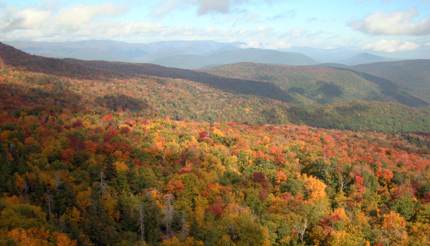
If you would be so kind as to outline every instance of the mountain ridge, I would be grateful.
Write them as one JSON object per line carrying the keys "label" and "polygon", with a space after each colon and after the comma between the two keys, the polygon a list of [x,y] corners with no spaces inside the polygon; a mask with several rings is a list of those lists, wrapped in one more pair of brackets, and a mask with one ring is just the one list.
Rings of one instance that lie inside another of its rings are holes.
{"label": "mountain ridge", "polygon": [[356,65],[373,63],[378,62],[385,62],[390,61],[390,59],[380,56],[365,52],[363,52],[358,54],[357,54],[346,59],[342,61],[343,64],[352,65],[352,66]]}
{"label": "mountain ridge", "polygon": [[[168,41],[148,43],[130,43],[118,41],[106,40],[82,40],[84,41],[64,42],[11,42],[10,44],[28,52],[34,54],[58,58],[71,58],[83,60],[98,60],[143,63],[151,63],[166,66],[191,69],[195,68],[199,68],[210,65],[216,65],[232,63],[240,61],[248,61],[252,62],[263,61],[271,63],[281,63],[293,65],[298,64],[304,65],[316,63],[313,59],[302,54],[294,52],[286,52],[268,49],[244,48],[238,43],[225,43],[207,40],[208,41]],[[201,63],[210,60],[216,60],[216,62]]]}
{"label": "mountain ridge", "polygon": [[94,61],[87,61],[72,59],[67,59],[47,58],[28,54],[5,44],[0,44],[0,57],[3,57],[5,64],[25,68],[32,71],[50,73],[65,76],[72,76],[89,79],[97,77],[105,78],[108,77],[121,77],[144,76],[142,75],[186,79],[206,84],[222,90],[230,91],[238,93],[260,96],[283,101],[290,101],[290,96],[275,85],[258,81],[234,79],[221,77],[195,71],[173,68],[169,68],[153,64],[137,64],[118,62]]}
{"label": "mountain ridge", "polygon": [[[245,77],[236,77],[231,74],[214,75],[206,72],[164,67],[152,64],[133,64],[133,63],[46,58],[28,54],[6,45],[0,45],[0,57],[4,58],[6,66],[10,63],[21,70],[44,73],[59,91],[49,92],[31,89],[31,98],[43,95],[48,98],[51,93],[62,106],[64,83],[57,83],[61,78],[49,78],[53,75],[74,78],[68,85],[80,84],[71,95],[67,90],[64,95],[74,100],[85,94],[85,98],[90,98],[94,95],[99,95],[93,105],[114,110],[121,109],[135,111],[148,107],[149,112],[156,112],[161,109],[161,115],[182,119],[229,119],[257,123],[283,123],[287,122],[310,125],[316,127],[361,130],[373,130],[395,132],[402,130],[428,132],[430,124],[426,125],[430,117],[425,105],[419,105],[420,101],[398,89],[387,90],[384,86],[392,85],[390,81],[374,76],[366,80],[360,72],[330,67],[312,66],[297,66],[243,63],[238,65],[253,64],[248,70],[244,70]],[[101,83],[104,89],[102,95],[95,90],[91,95],[82,91],[86,83]],[[35,82],[36,88],[39,83],[46,83],[46,77],[39,78],[24,72],[23,82]],[[192,104],[201,104],[200,100],[209,100],[197,109],[202,111],[197,114],[190,109],[196,109]],[[225,111],[219,107],[228,107],[228,114],[219,114],[212,109]],[[345,114],[348,109],[354,110],[354,115]],[[175,94],[175,87],[183,95],[179,97]],[[109,84],[110,89],[103,85],[102,80]],[[252,117],[241,117],[252,112]],[[198,88],[190,82],[204,86]],[[358,129],[355,122],[362,122]],[[125,88],[119,84],[131,84]],[[142,93],[147,90],[155,94]],[[406,105],[425,108],[411,108]],[[234,64],[224,66],[234,68]],[[6,90],[16,91],[15,87]],[[208,91],[205,87],[216,89]],[[233,74],[239,70],[232,69]],[[24,92],[22,100],[26,99]],[[397,125],[392,122],[402,122]],[[162,99],[169,96],[169,100]],[[411,117],[410,112],[415,112]],[[174,109],[180,107],[179,111]]]}
{"label": "mountain ridge", "polygon": [[[318,65],[314,66],[292,66],[265,64],[248,63],[238,63],[210,68],[202,70],[216,75],[241,79],[247,79],[263,81],[275,84],[285,91],[292,92],[293,88],[296,93],[300,89],[309,99],[321,101],[321,96],[330,101],[337,98],[349,100],[354,99],[360,99],[373,100],[380,98],[381,101],[385,98],[393,100],[409,106],[418,107],[428,106],[429,102],[411,95],[389,80],[365,73],[356,71],[348,67],[330,67]],[[339,95],[320,95],[329,92],[325,89],[329,89]]]}
{"label": "mountain ridge", "polygon": [[381,62],[369,64],[364,64],[352,67],[352,69],[374,75],[382,78],[387,79],[397,84],[397,86],[407,89],[415,95],[430,101],[430,59],[417,59],[415,60],[410,60],[386,62]]}

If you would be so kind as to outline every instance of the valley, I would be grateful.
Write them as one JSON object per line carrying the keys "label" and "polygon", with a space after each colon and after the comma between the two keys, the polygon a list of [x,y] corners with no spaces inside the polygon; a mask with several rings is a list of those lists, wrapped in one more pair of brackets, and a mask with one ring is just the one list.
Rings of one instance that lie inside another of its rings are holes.
{"label": "valley", "polygon": [[401,245],[428,244],[430,240],[426,232],[430,227],[430,111],[428,98],[399,82],[354,67],[340,68],[319,65],[299,66],[247,63],[232,64],[196,70],[172,68],[149,64],[50,58],[31,55],[7,45],[0,45],[0,56],[3,63],[0,75],[0,244],[11,245],[230,245],[380,245],[394,243]]}

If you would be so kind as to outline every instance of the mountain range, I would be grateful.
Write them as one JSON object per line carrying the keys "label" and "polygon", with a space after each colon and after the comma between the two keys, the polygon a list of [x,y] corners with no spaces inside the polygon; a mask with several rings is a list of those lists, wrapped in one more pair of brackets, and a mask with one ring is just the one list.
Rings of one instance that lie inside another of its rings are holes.
{"label": "mountain range", "polygon": [[11,42],[12,45],[29,53],[39,55],[58,58],[71,58],[87,60],[96,60],[151,63],[166,66],[181,68],[198,68],[209,66],[241,62],[259,62],[279,64],[302,65],[307,65],[316,63],[313,59],[297,53],[262,49],[241,48],[241,44],[233,43],[222,43],[211,41],[174,41],[150,43],[145,44],[139,43],[130,43],[114,41],[90,40],[88,41],[66,42],[49,43],[51,42]]}
{"label": "mountain range", "polygon": [[[375,63],[386,71],[378,76],[372,64],[357,67],[335,64],[299,66],[251,63],[240,63],[208,67],[198,70],[165,67],[153,64],[54,58],[32,55],[0,42],[0,245],[191,245],[195,246],[240,245],[428,245],[430,241],[427,232],[430,227],[430,107],[426,96],[416,93],[428,86],[428,61],[409,61],[400,63]],[[403,77],[418,80],[410,83],[391,70],[401,69]]]}
{"label": "mountain range", "polygon": [[377,76],[391,81],[395,83],[399,86],[406,89],[413,94],[428,101],[430,100],[430,60],[405,60],[407,61],[387,62],[358,65],[353,67],[353,69]]}
{"label": "mountain range", "polygon": [[88,40],[84,41],[64,42],[35,42],[23,41],[9,42],[9,44],[31,54],[57,58],[72,58],[86,60],[96,60],[149,63],[172,67],[192,69],[243,62],[292,65],[312,65],[320,63],[336,63],[348,65],[353,65],[384,61],[396,60],[396,58],[386,57],[384,55],[367,53],[361,50],[350,48],[326,49],[321,49],[302,47],[294,47],[286,49],[276,50],[257,48],[248,48],[240,43],[226,43],[211,41],[171,41],[148,43],[131,43],[107,40]]}
{"label": "mountain range", "polygon": [[[362,66],[354,67],[337,67],[321,65],[299,66],[247,63],[241,63],[211,67],[200,70],[191,70],[165,67],[146,63],[133,63],[51,58],[27,54],[3,43],[0,47],[0,57],[5,65],[12,68],[82,81],[97,81],[97,87],[106,87],[103,81],[131,81],[132,86],[124,88],[120,91],[113,90],[108,93],[92,92],[94,105],[116,107],[122,104],[126,109],[128,104],[147,105],[148,112],[183,119],[206,119],[211,118],[216,120],[250,122],[289,122],[305,124],[319,127],[392,131],[429,131],[430,126],[429,101],[426,96],[421,96],[415,92],[427,88],[428,84],[416,82],[414,88],[405,86],[401,80],[393,81],[389,78],[364,71]],[[176,97],[166,104],[166,84],[173,86],[183,92],[180,100]],[[424,80],[428,68],[422,60],[413,72],[422,74]],[[91,98],[91,94],[75,89],[74,94],[80,94],[86,98]],[[228,113],[219,115],[227,105],[236,105]],[[196,116],[195,103],[209,111],[202,110]],[[159,83],[138,83],[141,80],[164,81]],[[150,94],[142,92],[150,89]],[[218,96],[223,99],[221,105]],[[248,112],[246,117],[241,112]]]}

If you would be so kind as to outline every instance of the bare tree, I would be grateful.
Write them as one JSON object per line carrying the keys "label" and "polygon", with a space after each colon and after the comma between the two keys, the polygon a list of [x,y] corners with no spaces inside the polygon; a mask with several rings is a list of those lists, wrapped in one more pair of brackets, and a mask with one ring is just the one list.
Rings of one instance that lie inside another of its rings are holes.
{"label": "bare tree", "polygon": [[164,196],[165,201],[164,216],[164,222],[166,229],[166,231],[167,235],[171,235],[171,228],[174,216],[174,210],[173,203],[174,197],[172,194],[168,194]]}
{"label": "bare tree", "polygon": [[304,235],[306,231],[308,226],[308,222],[307,218],[304,218],[303,222],[304,223],[300,225],[299,230],[298,230],[301,242],[303,243],[304,239]]}
{"label": "bare tree", "polygon": [[139,207],[139,223],[140,239],[142,241],[144,241],[145,226],[144,225],[144,205],[142,202]]}
{"label": "bare tree", "polygon": [[46,196],[46,200],[48,209],[48,217],[50,221],[52,218],[52,196],[49,190],[48,191],[48,192]]}

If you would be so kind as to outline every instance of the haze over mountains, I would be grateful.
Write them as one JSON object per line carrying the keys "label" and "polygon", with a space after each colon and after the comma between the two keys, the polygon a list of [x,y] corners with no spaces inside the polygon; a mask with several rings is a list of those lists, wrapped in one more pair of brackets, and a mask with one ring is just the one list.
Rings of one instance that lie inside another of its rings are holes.
{"label": "haze over mountains", "polygon": [[144,62],[167,66],[182,68],[199,68],[207,66],[227,64],[241,62],[260,62],[278,64],[301,65],[306,65],[315,64],[314,60],[304,55],[296,53],[261,49],[252,49],[242,48],[241,44],[231,43],[222,43],[211,41],[174,41],[140,44],[112,41],[91,41],[86,41],[55,43],[43,42],[11,42],[14,46],[32,54],[61,58],[72,58],[88,60],[101,60],[131,62]]}
{"label": "haze over mountains", "polygon": [[[114,79],[127,80],[148,76],[163,80],[178,79],[191,88],[197,83],[211,88],[213,97],[209,100],[199,102],[210,111],[195,116],[193,110],[175,111],[177,107],[181,108],[191,104],[197,97],[205,98],[204,94],[194,93],[193,98],[185,97],[167,106],[160,101],[165,95],[154,93],[150,99],[152,112],[162,107],[167,116],[183,119],[205,119],[212,118],[216,120],[258,122],[287,122],[302,123],[314,126],[330,128],[362,129],[386,131],[430,131],[429,97],[424,93],[416,93],[428,89],[427,75],[430,63],[426,61],[408,61],[409,69],[402,72],[405,78],[414,78],[413,74],[417,74],[417,82],[408,82],[399,77],[395,80],[382,74],[379,75],[371,71],[372,65],[351,67],[345,66],[319,65],[298,66],[250,63],[240,63],[217,66],[200,70],[190,70],[166,67],[148,63],[134,63],[48,58],[28,54],[7,45],[0,45],[0,56],[6,65],[27,70],[51,75],[71,77],[80,80],[110,80]],[[212,116],[223,110],[215,96],[225,92],[229,102],[242,108],[254,108],[254,113],[245,118],[237,111],[226,116]],[[113,94],[100,96],[113,96],[115,105],[123,101],[136,100],[140,105],[142,100],[149,100],[147,94],[135,94],[130,100]],[[225,52],[248,52],[248,49],[234,49],[224,46],[213,45]],[[151,91],[163,91],[164,87],[153,83]],[[184,93],[189,95],[193,93],[184,87]],[[397,67],[386,66],[387,72]],[[268,51],[256,50],[257,55]],[[392,63],[376,63],[377,66]]]}
{"label": "haze over mountains", "polygon": [[360,71],[364,72],[390,80],[395,83],[402,87],[407,88],[410,92],[427,100],[430,100],[430,60],[406,60],[408,61],[386,62],[382,63],[366,64],[355,66],[354,69]]}
{"label": "haze over mountains", "polygon": [[430,245],[430,0],[295,0],[73,0],[0,0],[0,245],[49,246],[306,246],[413,246]]}
{"label": "haze over mountains", "polygon": [[306,104],[327,104],[340,101],[364,100],[377,101],[393,101],[415,107],[425,106],[430,105],[426,100],[410,95],[409,92],[391,81],[364,73],[357,72],[351,69],[319,66],[291,66],[245,63],[226,65],[204,70],[210,73],[221,76],[235,78],[269,82],[274,84],[294,96],[296,100]]}
{"label": "haze over mountains", "polygon": [[12,45],[29,53],[44,56],[62,58],[71,58],[87,60],[98,60],[132,62],[142,62],[180,68],[194,69],[198,68],[243,62],[292,65],[311,65],[321,63],[336,63],[348,65],[355,65],[376,62],[398,60],[401,58],[389,57],[383,55],[373,54],[361,50],[349,48],[326,49],[306,48],[294,47],[287,49],[274,50],[251,48],[244,47],[242,43],[226,43],[211,41],[172,41],[148,43],[133,43],[105,40],[86,40],[88,41],[64,42],[8,42]]}

